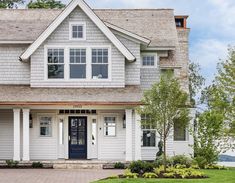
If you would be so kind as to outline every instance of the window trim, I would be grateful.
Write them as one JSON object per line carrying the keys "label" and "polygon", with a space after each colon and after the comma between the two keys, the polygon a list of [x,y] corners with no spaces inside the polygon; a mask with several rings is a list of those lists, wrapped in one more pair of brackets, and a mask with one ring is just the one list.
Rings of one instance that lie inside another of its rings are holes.
{"label": "window trim", "polygon": [[[82,41],[86,40],[86,22],[69,22],[69,40],[74,41]],[[73,38],[72,35],[72,27],[75,26],[82,26],[83,28],[83,38]]]}
{"label": "window trim", "polygon": [[[117,115],[113,114],[102,114],[101,116],[101,120],[100,120],[102,123],[103,131],[102,131],[104,139],[105,138],[116,138],[117,136],[117,131],[118,133],[117,127],[118,129],[118,123],[119,119]],[[109,136],[108,136],[104,134],[105,129],[104,118],[107,117],[114,117],[115,119],[115,135]]]}
{"label": "window trim", "polygon": [[[38,134],[39,138],[46,139],[50,138],[49,139],[53,138],[53,132],[54,134],[53,130],[54,132],[53,126],[54,128],[54,115],[52,114],[45,113],[41,113],[37,115],[38,130]],[[42,136],[40,132],[41,129],[40,126],[41,128],[40,123],[40,118],[43,117],[51,117],[52,121],[51,122],[51,135],[49,136]]]}
{"label": "window trim", "polygon": [[[71,81],[76,82],[99,82],[99,83],[112,81],[112,61],[111,63],[112,55],[112,46],[110,45],[93,45],[89,46],[79,45],[65,44],[67,45],[58,45],[60,46],[54,45],[45,45],[44,48],[44,81],[50,83],[58,83]],[[48,76],[47,65],[48,59],[47,61],[48,54],[47,50],[50,49],[57,49],[59,48],[63,48],[64,50],[64,78],[53,79],[49,79]],[[92,79],[92,68],[91,64],[92,60],[92,49],[108,49],[108,78],[104,79]],[[82,79],[76,78],[71,78],[70,80],[70,69],[69,67],[70,63],[69,52],[70,48],[73,49],[86,49],[86,78],[80,78]]]}
{"label": "window trim", "polygon": [[175,135],[174,131],[175,133],[175,128],[173,124],[173,141],[176,142],[181,142],[182,143],[190,141],[189,140],[189,134],[188,129],[186,126],[184,130],[185,132],[185,140],[175,140]]}
{"label": "window trim", "polygon": [[[156,53],[141,53],[141,67],[144,68],[157,68],[158,66],[158,62],[159,58],[158,60],[158,54]],[[151,65],[149,66],[143,65],[143,57],[145,57],[146,56],[154,56],[154,64],[152,67]]]}

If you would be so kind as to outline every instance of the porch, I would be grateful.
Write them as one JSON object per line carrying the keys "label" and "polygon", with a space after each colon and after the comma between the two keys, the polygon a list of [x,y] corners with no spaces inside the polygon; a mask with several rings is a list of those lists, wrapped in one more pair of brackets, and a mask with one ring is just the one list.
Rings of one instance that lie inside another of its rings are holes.
{"label": "porch", "polygon": [[[0,112],[0,159],[4,160],[9,159],[30,163],[34,161],[41,161],[47,163],[51,162],[61,166],[74,166],[80,164],[80,166],[84,163],[93,166],[94,164],[98,165],[120,161],[124,162],[141,159],[141,136],[140,117],[136,112],[133,107],[129,106],[66,106],[64,107],[60,106],[36,105],[38,106],[9,107],[1,107]],[[73,161],[78,159],[83,161]],[[93,160],[91,161],[84,161],[85,160]]]}

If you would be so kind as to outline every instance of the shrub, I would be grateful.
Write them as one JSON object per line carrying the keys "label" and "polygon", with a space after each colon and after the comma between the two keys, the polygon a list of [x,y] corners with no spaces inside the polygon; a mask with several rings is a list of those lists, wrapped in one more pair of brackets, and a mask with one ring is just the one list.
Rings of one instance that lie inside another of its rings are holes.
{"label": "shrub", "polygon": [[173,166],[180,165],[184,165],[188,168],[190,167],[192,163],[192,159],[184,155],[175,155],[177,156],[173,156],[171,159],[172,164]]}
{"label": "shrub", "polygon": [[40,162],[33,162],[32,165],[33,168],[43,168],[43,164]]}
{"label": "shrub", "polygon": [[[164,164],[164,159],[163,155],[161,156],[156,158],[156,160],[154,162],[154,167],[159,167]],[[172,165],[172,161],[170,157],[169,159],[167,156],[166,162],[167,166],[171,166]]]}
{"label": "shrub", "polygon": [[193,161],[194,161],[193,165],[194,164],[198,165],[199,168],[204,169],[206,166],[208,164],[206,159],[204,158],[206,157],[199,156],[195,157]]}
{"label": "shrub", "polygon": [[118,162],[116,162],[114,166],[115,169],[125,169],[125,167],[124,163]]}
{"label": "shrub", "polygon": [[132,173],[130,169],[126,169],[124,172],[124,177],[127,178],[137,178],[138,176],[138,174],[136,173]]}
{"label": "shrub", "polygon": [[18,167],[19,162],[18,161],[10,160],[6,160],[6,163],[8,167]]}
{"label": "shrub", "polygon": [[153,172],[154,165],[153,164],[153,163],[142,161],[134,161],[130,164],[129,169],[130,169],[132,173],[136,173],[141,175],[145,173],[146,172]]}
{"label": "shrub", "polygon": [[172,172],[168,173],[163,173],[163,177],[166,178],[175,178],[175,174]]}
{"label": "shrub", "polygon": [[158,177],[155,173],[151,172],[147,172],[143,174],[143,178],[157,178]]}

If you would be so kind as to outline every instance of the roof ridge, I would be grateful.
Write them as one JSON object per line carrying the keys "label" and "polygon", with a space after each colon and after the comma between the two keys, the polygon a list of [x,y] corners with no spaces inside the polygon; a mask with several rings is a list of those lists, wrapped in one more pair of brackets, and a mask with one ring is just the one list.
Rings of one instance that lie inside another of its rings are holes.
{"label": "roof ridge", "polygon": [[108,11],[112,10],[113,11],[120,11],[124,10],[133,11],[140,11],[144,10],[151,11],[156,11],[171,10],[175,10],[171,8],[97,8],[97,9],[95,8],[91,10],[93,10]]}

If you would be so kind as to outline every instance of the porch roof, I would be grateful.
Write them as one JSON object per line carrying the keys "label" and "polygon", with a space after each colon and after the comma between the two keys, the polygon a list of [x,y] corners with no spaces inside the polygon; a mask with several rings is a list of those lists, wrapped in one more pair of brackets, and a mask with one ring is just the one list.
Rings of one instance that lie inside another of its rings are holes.
{"label": "porch roof", "polygon": [[143,93],[139,86],[127,86],[124,88],[31,88],[30,86],[0,85],[0,105],[139,105]]}

